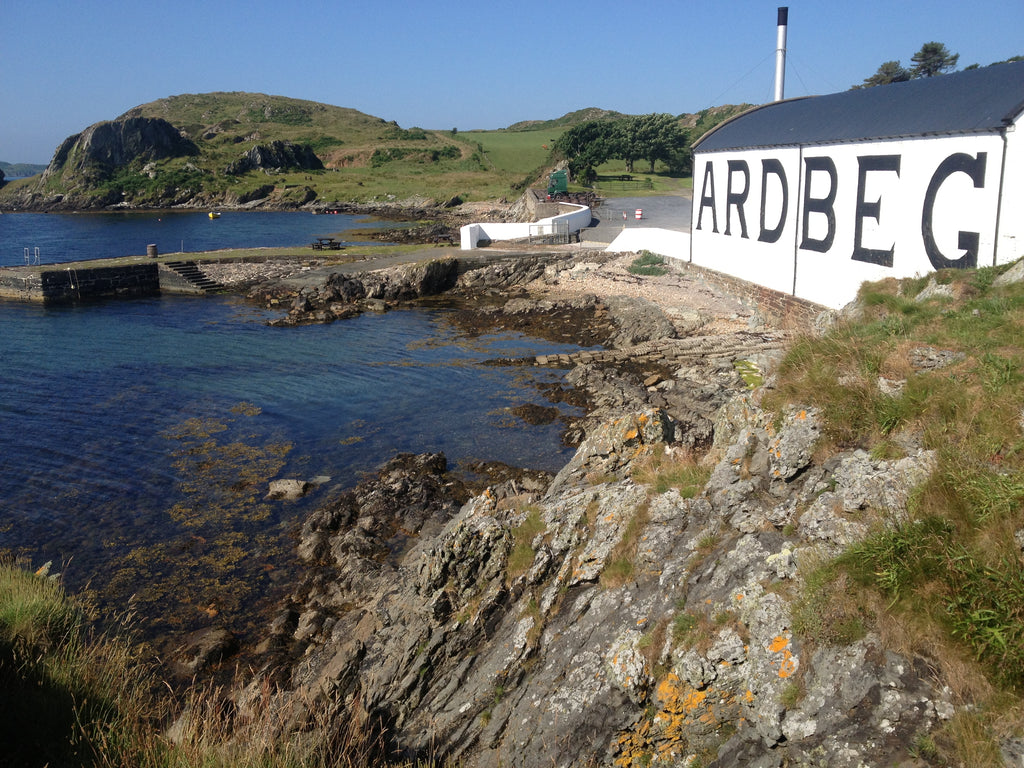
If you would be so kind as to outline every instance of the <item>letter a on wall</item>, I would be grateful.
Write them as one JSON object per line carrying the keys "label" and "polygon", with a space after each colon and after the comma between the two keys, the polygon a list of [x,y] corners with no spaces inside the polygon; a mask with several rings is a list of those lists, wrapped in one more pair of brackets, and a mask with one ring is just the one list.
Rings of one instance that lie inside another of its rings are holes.
{"label": "letter a on wall", "polygon": [[705,171],[702,186],[701,199],[696,228],[698,230],[702,230],[702,219],[705,207],[711,208],[712,224],[712,232],[718,234],[717,221],[714,199],[715,195],[714,186],[713,163],[707,162],[705,166]]}

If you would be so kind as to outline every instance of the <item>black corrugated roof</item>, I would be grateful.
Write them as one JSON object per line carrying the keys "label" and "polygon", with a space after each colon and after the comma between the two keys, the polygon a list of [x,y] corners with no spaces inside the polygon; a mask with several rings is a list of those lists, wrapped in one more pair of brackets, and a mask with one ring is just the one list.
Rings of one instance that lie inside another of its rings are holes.
{"label": "black corrugated roof", "polygon": [[1024,62],[1014,62],[906,82],[766,104],[727,121],[706,134],[693,145],[701,151],[855,141],[936,134],[990,132],[1002,129],[1024,111]]}

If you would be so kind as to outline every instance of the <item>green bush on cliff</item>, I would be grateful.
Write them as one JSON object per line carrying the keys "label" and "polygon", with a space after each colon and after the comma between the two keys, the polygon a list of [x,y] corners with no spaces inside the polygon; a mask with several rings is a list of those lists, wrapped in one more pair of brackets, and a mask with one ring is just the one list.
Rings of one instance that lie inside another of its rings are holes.
{"label": "green bush on cliff", "polygon": [[792,345],[778,371],[778,389],[766,396],[766,405],[776,410],[785,402],[815,406],[824,416],[823,431],[833,450],[860,448],[891,458],[915,443],[936,453],[937,467],[911,499],[910,520],[891,523],[851,548],[829,567],[832,576],[818,599],[822,605],[850,597],[835,592],[843,574],[862,588],[876,591],[899,619],[932,627],[922,635],[945,638],[946,647],[929,649],[937,658],[957,647],[979,662],[989,680],[1009,691],[1024,691],[1024,564],[1018,539],[1024,527],[1024,374],[1024,351],[1019,342],[1024,333],[1024,287],[1019,282],[998,287],[993,280],[1004,268],[940,271],[933,278],[944,290],[919,297],[930,278],[869,284],[861,288],[859,318],[839,323],[823,336],[803,338]]}
{"label": "green bush on cliff", "polygon": [[632,274],[646,276],[658,276],[666,274],[669,270],[665,263],[664,257],[645,250],[629,265],[628,271]]}

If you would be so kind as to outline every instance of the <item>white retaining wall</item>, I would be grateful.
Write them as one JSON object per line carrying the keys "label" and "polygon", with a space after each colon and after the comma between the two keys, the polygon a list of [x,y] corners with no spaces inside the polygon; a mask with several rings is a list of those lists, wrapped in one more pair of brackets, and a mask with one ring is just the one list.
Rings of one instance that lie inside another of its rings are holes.
{"label": "white retaining wall", "polygon": [[497,222],[491,223],[473,223],[460,228],[461,250],[474,250],[481,240],[491,241],[525,239],[533,235],[553,234],[556,230],[557,222],[567,222],[569,233],[576,232],[589,226],[592,216],[590,206],[562,203],[567,207],[574,208],[570,212],[542,219],[536,222],[512,223]]}

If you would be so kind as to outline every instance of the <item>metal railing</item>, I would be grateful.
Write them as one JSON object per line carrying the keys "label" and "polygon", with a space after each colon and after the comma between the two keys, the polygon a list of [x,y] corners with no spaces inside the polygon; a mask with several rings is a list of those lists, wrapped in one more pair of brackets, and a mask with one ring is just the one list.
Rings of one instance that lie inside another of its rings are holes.
{"label": "metal railing", "polygon": [[562,244],[569,243],[569,222],[556,220],[550,223],[540,224],[531,224],[529,227],[529,243]]}
{"label": "metal railing", "polygon": [[593,188],[598,189],[621,191],[642,190],[653,190],[653,182],[650,178],[634,179],[625,179],[617,177],[598,177],[593,184]]}

